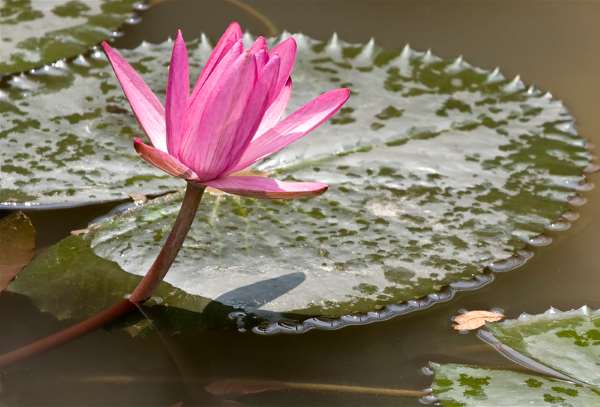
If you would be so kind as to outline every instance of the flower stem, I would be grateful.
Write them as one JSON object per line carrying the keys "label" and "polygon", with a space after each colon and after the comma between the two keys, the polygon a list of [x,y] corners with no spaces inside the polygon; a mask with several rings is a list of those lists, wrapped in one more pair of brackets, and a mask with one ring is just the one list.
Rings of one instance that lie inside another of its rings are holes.
{"label": "flower stem", "polygon": [[134,303],[141,303],[149,298],[168,272],[180,249],[187,235],[192,224],[199,204],[203,195],[205,187],[188,183],[184,198],[179,213],[171,231],[163,247],[152,265],[144,277],[134,290],[128,300]]}
{"label": "flower stem", "polygon": [[160,252],[150,268],[129,297],[85,320],[56,333],[36,341],[30,344],[0,356],[0,368],[8,366],[64,344],[93,331],[136,309],[137,305],[149,298],[168,272],[180,249],[194,220],[196,212],[204,192],[205,187],[188,183],[179,213],[171,231]]}

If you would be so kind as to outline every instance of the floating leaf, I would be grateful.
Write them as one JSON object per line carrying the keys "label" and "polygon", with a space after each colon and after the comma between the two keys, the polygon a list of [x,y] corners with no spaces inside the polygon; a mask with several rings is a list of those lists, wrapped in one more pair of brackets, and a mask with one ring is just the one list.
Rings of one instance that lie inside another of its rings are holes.
{"label": "floating leaf", "polygon": [[27,265],[34,255],[35,243],[35,230],[29,218],[23,212],[17,212],[0,219],[0,293],[4,290],[18,273]]}
{"label": "floating leaf", "polygon": [[116,30],[128,19],[133,17],[133,9],[140,0],[0,0],[0,24],[3,28],[2,35],[2,46],[0,50],[0,75],[22,72],[34,68],[38,68],[65,58],[70,58],[86,52],[93,46],[115,35]]}
{"label": "floating leaf", "polygon": [[592,385],[600,387],[600,310],[593,311],[586,307],[563,313],[553,309],[541,315],[523,315],[515,320],[508,320],[500,324],[491,324],[488,328],[494,338],[519,353],[555,370],[575,380]]}
{"label": "floating leaf", "polygon": [[489,322],[496,322],[504,319],[504,315],[498,312],[491,311],[477,310],[466,312],[457,316],[453,320],[454,324],[453,326],[454,330],[465,331],[477,329],[485,325]]}
{"label": "floating leaf", "polygon": [[450,364],[446,365],[432,365],[435,376],[433,386],[433,395],[440,400],[442,406],[484,407],[489,406],[587,406],[600,405],[600,312],[584,308],[563,312],[552,309],[541,315],[523,315],[517,319],[486,325],[486,330],[480,331],[480,336],[512,360],[554,377],[548,377],[505,370],[489,369]]}
{"label": "floating leaf", "polygon": [[[256,170],[275,173],[280,178],[318,180],[332,185],[325,195],[309,201],[275,202],[241,199],[225,195],[207,196],[183,249],[166,281],[184,292],[278,321],[282,313],[301,318],[310,316],[345,317],[339,320],[308,319],[303,325],[272,325],[269,332],[337,327],[383,319],[451,298],[453,291],[444,287],[462,289],[485,282],[484,268],[503,271],[523,263],[528,253],[520,251],[547,229],[565,228],[569,223],[559,218],[569,209],[568,200],[586,187],[583,171],[591,159],[584,140],[575,133],[572,120],[562,104],[536,90],[525,91],[520,80],[505,81],[499,73],[473,68],[460,59],[452,61],[407,49],[397,56],[376,49],[372,43],[353,47],[334,38],[327,45],[298,35],[299,61],[294,73],[296,106],[329,87],[350,86],[354,92],[347,106],[327,125],[259,165]],[[129,114],[110,113],[126,106],[103,62],[94,62],[97,66],[71,76],[76,83],[57,92],[86,91],[94,102],[108,96],[110,109],[102,105],[92,122],[77,116],[73,139],[86,144],[80,148],[64,147],[54,163],[39,165],[64,165],[50,172],[55,179],[33,184],[13,173],[7,179],[46,202],[67,202],[61,185],[68,176],[74,200],[115,199],[135,190],[151,193],[172,189],[178,181],[161,176],[129,154],[130,135],[137,131]],[[128,273],[142,275],[158,251],[179,210],[180,193],[147,202],[123,214],[104,219],[72,244],[112,261]],[[126,56],[143,69],[153,89],[163,89],[164,56],[171,45],[144,45]],[[191,46],[195,61],[201,60],[208,51],[205,41]],[[28,130],[9,146],[14,150],[21,140],[33,140],[44,132]],[[100,96],[94,84],[100,79],[107,96]],[[98,160],[97,151],[105,150],[108,161]],[[55,189],[43,193],[47,185]]]}
{"label": "floating leaf", "polygon": [[[572,119],[561,103],[536,90],[522,91],[522,82],[504,80],[500,73],[474,68],[462,61],[441,60],[430,53],[420,53],[407,48],[399,55],[379,50],[372,42],[363,46],[346,44],[335,37],[326,44],[298,34],[298,62],[294,72],[294,96],[290,110],[328,89],[346,85],[354,91],[349,103],[333,120],[310,136],[261,164],[258,170],[267,171],[297,165],[306,165],[335,153],[376,151],[361,158],[377,174],[381,171],[391,189],[404,189],[407,181],[420,188],[423,195],[444,193],[444,189],[483,189],[480,200],[502,202],[506,206],[529,206],[535,195],[562,203],[582,181],[581,171],[590,162],[584,140],[575,133]],[[154,194],[174,189],[182,183],[141,162],[131,146],[133,137],[141,132],[103,55],[98,52],[88,59],[80,58],[64,66],[53,67],[37,75],[15,77],[6,91],[0,95],[0,207],[43,206],[69,206],[104,201],[127,199],[131,193]],[[123,50],[124,55],[142,74],[152,89],[160,93],[165,89],[166,69],[171,42],[159,45],[143,44],[135,50]],[[193,80],[211,50],[207,39],[190,43]],[[368,175],[346,171],[345,177],[357,185]],[[485,169],[489,175],[484,185],[478,184],[472,175]],[[312,174],[327,178],[340,177],[340,170],[332,166],[326,174]],[[381,160],[374,154],[387,146],[392,147]],[[410,164],[412,179],[398,179]],[[533,205],[531,213],[552,210],[547,204],[538,210]],[[509,200],[502,194],[510,191]],[[433,161],[442,155],[443,161]]]}
{"label": "floating leaf", "polygon": [[433,364],[433,369],[435,376],[433,387],[433,395],[439,399],[442,407],[514,407],[518,406],[545,407],[587,407],[600,405],[600,394],[599,390],[559,380],[531,374],[519,373],[507,370],[489,369],[454,364],[438,365]]}

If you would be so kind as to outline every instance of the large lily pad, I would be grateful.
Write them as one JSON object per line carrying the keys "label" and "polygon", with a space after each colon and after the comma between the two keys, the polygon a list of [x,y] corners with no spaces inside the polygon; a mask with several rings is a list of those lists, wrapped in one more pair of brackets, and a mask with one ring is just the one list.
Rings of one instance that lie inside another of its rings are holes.
{"label": "large lily pad", "polygon": [[65,58],[69,58],[88,51],[92,46],[115,35],[118,28],[127,20],[133,17],[133,12],[136,5],[144,5],[138,0],[0,0],[0,26],[2,30],[2,47],[0,47],[0,75],[22,72],[34,68],[38,68]]}
{"label": "large lily pad", "polygon": [[[298,34],[299,53],[294,75],[295,84],[293,108],[324,90],[339,86],[350,86],[353,92],[350,102],[339,115],[308,138],[262,164],[261,169],[270,170],[292,165],[302,164],[338,153],[385,147],[385,143],[405,149],[404,165],[414,165],[415,183],[426,187],[445,188],[459,186],[446,183],[454,179],[464,187],[471,182],[470,175],[459,181],[456,172],[472,170],[477,173],[483,168],[498,175],[491,178],[486,190],[492,200],[498,183],[503,186],[510,171],[520,176],[508,187],[531,194],[542,185],[550,189],[543,193],[552,200],[559,194],[561,201],[581,180],[581,169],[587,165],[589,158],[582,139],[576,135],[571,118],[561,103],[534,89],[526,91],[518,78],[509,82],[497,71],[490,72],[471,67],[460,58],[454,61],[441,60],[430,53],[419,53],[406,48],[399,56],[379,50],[372,42],[363,46],[344,43],[335,38],[324,44]],[[154,194],[174,189],[182,183],[148,166],[136,157],[131,145],[133,136],[140,133],[114,76],[100,52],[91,59],[78,58],[74,63],[52,67],[35,75],[15,77],[9,89],[0,94],[0,207],[68,206],[127,198],[132,193]],[[140,70],[151,87],[160,93],[164,88],[171,43],[158,45],[144,44],[123,54]],[[195,76],[210,52],[208,41],[204,39],[190,45]],[[439,155],[449,152],[458,160],[453,167],[443,168],[428,155],[430,150]],[[482,153],[478,149],[483,146],[489,149]],[[464,155],[456,149],[467,148]]]}
{"label": "large lily pad", "polygon": [[495,348],[516,361],[550,376],[543,376],[496,369],[489,369],[460,365],[432,365],[435,376],[433,386],[433,395],[440,400],[442,406],[573,406],[587,406],[600,405],[600,329],[600,312],[584,307],[578,310],[563,312],[552,309],[541,315],[522,315],[519,319],[490,324],[480,334],[487,342],[492,342]]}
{"label": "large lily pad", "polygon": [[[176,264],[167,276],[167,282],[187,293],[251,312],[279,319],[278,314],[337,317],[360,312],[378,311],[356,320],[380,319],[450,297],[452,291],[438,294],[445,286],[464,287],[464,283],[482,275],[487,265],[498,271],[518,263],[513,256],[546,229],[569,225],[563,221],[555,223],[569,208],[568,200],[587,186],[582,172],[591,159],[584,140],[575,133],[572,120],[561,103],[536,90],[524,90],[520,80],[505,81],[499,73],[472,68],[461,59],[448,61],[407,49],[395,56],[376,50],[373,44],[352,47],[333,38],[327,45],[299,35],[299,63],[294,73],[296,105],[326,88],[342,85],[352,87],[354,93],[347,107],[326,126],[258,166],[261,171],[274,172],[277,177],[325,181],[332,186],[324,196],[309,201],[273,202],[242,199],[221,195],[207,197]],[[80,136],[89,138],[73,155],[55,175],[54,192],[42,194],[44,201],[65,202],[60,185],[63,171],[68,173],[75,201],[93,192],[95,198],[114,199],[137,188],[152,193],[172,188],[178,182],[158,174],[129,155],[127,147],[134,126],[128,113],[113,113],[126,104],[116,92],[104,66],[73,77],[75,84],[58,92],[70,92],[83,80],[90,86],[101,77],[111,102],[97,112],[91,122],[79,114],[73,125],[87,128]],[[128,273],[140,275],[146,271],[176,216],[181,194],[174,194],[101,221],[80,239],[99,256],[111,260]],[[156,46],[145,45],[127,55],[146,71],[155,90],[163,79],[153,75],[168,53],[168,45]],[[394,304],[425,297],[426,301],[397,308]],[[203,44],[192,46],[194,56],[207,54]],[[312,320],[310,326],[337,327],[332,323]],[[97,149],[104,149],[110,161],[97,160]],[[346,317],[341,323],[355,323],[355,317]],[[40,183],[32,188],[43,188],[49,183]],[[87,182],[87,189],[74,188]],[[31,189],[23,177],[22,186]]]}

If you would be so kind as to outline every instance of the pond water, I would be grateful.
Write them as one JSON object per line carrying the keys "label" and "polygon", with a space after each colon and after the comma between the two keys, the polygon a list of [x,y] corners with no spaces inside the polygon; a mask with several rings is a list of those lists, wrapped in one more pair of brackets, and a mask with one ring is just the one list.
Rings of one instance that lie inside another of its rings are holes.
{"label": "pond water", "polygon": [[[314,331],[301,335],[260,336],[249,332],[218,329],[167,337],[156,334],[134,339],[118,330],[96,332],[63,347],[4,371],[0,378],[0,406],[127,406],[218,405],[202,389],[214,379],[245,378],[413,389],[429,387],[431,378],[420,373],[428,361],[469,363],[495,367],[513,366],[472,334],[460,335],[452,330],[450,318],[460,310],[501,308],[511,318],[522,312],[539,313],[552,306],[565,310],[586,304],[593,308],[600,308],[600,267],[596,253],[600,227],[600,192],[597,188],[585,194],[588,204],[576,209],[580,217],[567,232],[551,233],[553,245],[535,250],[535,255],[523,268],[495,276],[494,282],[477,291],[460,293],[451,301],[420,312],[371,325],[351,327],[332,332]],[[155,0],[155,5],[143,13],[141,24],[126,27],[117,47],[135,47],[143,40],[161,42],[180,27],[190,39],[204,32],[214,39],[233,18],[256,34],[269,34],[273,30],[301,31],[317,39],[327,39],[334,30],[346,41],[364,43],[372,36],[383,49],[400,49],[407,43],[419,50],[429,49],[446,58],[462,54],[473,65],[484,67],[500,66],[507,77],[520,74],[524,81],[548,90],[564,102],[577,121],[579,133],[595,144],[600,144],[600,120],[596,95],[600,94],[600,53],[596,45],[599,32],[600,3],[585,1],[463,1],[445,2],[423,1],[285,1],[271,0],[239,1]],[[8,350],[67,325],[41,313],[21,297],[6,292],[0,296],[0,350]],[[418,399],[327,392],[287,391],[248,395],[237,400],[246,406],[419,406]],[[90,220],[109,211],[111,204],[67,210],[33,211],[29,213],[37,230],[40,250],[67,236],[71,230],[85,227]]]}

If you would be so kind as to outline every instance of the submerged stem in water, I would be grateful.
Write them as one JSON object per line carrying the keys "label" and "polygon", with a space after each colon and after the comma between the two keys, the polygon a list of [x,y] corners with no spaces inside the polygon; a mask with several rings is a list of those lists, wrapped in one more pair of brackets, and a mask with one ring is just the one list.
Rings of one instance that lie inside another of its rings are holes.
{"label": "submerged stem in water", "polygon": [[129,297],[85,320],[56,333],[36,341],[23,347],[0,356],[0,368],[5,367],[35,355],[59,346],[95,330],[136,309],[138,304],[148,299],[166,275],[177,255],[187,235],[195,217],[196,212],[204,192],[204,186],[188,183],[180,210],[172,229],[159,254],[146,274]]}

